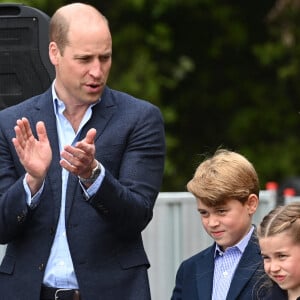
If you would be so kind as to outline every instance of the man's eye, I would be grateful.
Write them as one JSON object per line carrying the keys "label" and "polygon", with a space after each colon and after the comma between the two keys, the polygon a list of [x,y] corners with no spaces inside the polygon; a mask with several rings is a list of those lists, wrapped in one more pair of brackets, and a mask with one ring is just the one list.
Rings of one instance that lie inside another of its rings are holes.
{"label": "man's eye", "polygon": [[100,61],[104,62],[109,60],[111,56],[109,55],[105,56],[101,56],[100,58]]}
{"label": "man's eye", "polygon": [[78,60],[82,62],[87,62],[91,59],[88,57],[79,57]]}

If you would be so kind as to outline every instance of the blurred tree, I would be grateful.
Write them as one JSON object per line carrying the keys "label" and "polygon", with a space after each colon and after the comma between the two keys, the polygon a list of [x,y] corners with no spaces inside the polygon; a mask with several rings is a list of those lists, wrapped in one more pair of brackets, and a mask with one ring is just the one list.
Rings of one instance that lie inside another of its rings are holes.
{"label": "blurred tree", "polygon": [[0,0],[0,3],[16,3],[25,5],[29,6],[34,7],[43,11],[47,14],[49,15],[53,15],[52,14],[57,8],[65,3],[65,1],[61,0],[18,0],[10,1]]}
{"label": "blurred tree", "polygon": [[294,136],[285,137],[284,131],[294,129],[296,119],[282,117],[296,112],[292,102],[287,103],[285,91],[279,89],[274,64],[266,67],[260,59],[259,50],[269,38],[270,23],[266,22],[266,17],[274,6],[274,1],[237,1],[230,3],[212,0],[158,1],[136,0],[126,0],[121,2],[114,1],[102,8],[110,20],[114,38],[114,65],[110,82],[113,86],[147,99],[159,105],[164,113],[166,124],[168,152],[163,190],[184,190],[187,182],[205,152],[213,152],[219,147],[226,147],[243,153],[251,159],[259,171],[263,187],[265,181],[282,177],[291,172],[297,172],[294,155],[279,155],[279,151],[289,151],[299,143]]}
{"label": "blurred tree", "polygon": [[[167,144],[167,159],[163,187],[163,191],[183,191],[187,181],[191,178],[196,167],[207,152],[212,153],[220,146],[241,152],[253,162],[259,173],[262,189],[267,180],[281,181],[286,176],[300,175],[300,167],[298,151],[300,144],[298,133],[299,129],[300,87],[298,83],[300,58],[298,39],[300,35],[299,0],[231,1],[203,0],[111,0],[109,1],[87,1],[102,11],[109,20],[113,36],[113,64],[109,84],[113,88],[119,89],[155,103],[161,108],[166,122]],[[57,7],[74,1],[52,0],[25,1],[19,2],[39,8],[51,15]]]}
{"label": "blurred tree", "polygon": [[[300,157],[298,151],[300,146],[299,133],[300,125],[300,88],[299,84],[300,72],[300,47],[299,43],[300,37],[300,0],[277,0],[267,14],[265,19],[268,30],[268,34],[265,40],[261,44],[254,45],[253,52],[259,60],[261,68],[265,74],[269,74],[264,82],[265,95],[269,100],[269,106],[261,109],[258,113],[257,117],[266,119],[265,128],[261,128],[263,134],[257,135],[256,140],[260,137],[260,143],[256,143],[256,146],[247,150],[253,157],[258,156],[255,160],[261,171],[262,177],[265,181],[271,178],[281,182],[285,177],[299,176],[300,172]],[[263,142],[264,138],[267,141],[265,146]]]}
{"label": "blurred tree", "polygon": [[[110,5],[102,8],[100,2],[97,7],[103,11],[107,11],[106,15],[110,21],[110,24],[113,36],[113,66],[109,82],[112,87],[119,89],[148,100],[160,107],[163,113],[166,125],[167,155],[165,171],[164,190],[174,190],[176,185],[174,178],[176,174],[177,163],[174,159],[173,154],[180,150],[180,141],[177,136],[177,133],[171,130],[172,126],[178,122],[178,114],[176,107],[173,103],[177,101],[176,93],[176,89],[188,74],[194,70],[194,63],[192,58],[180,51],[174,55],[173,53],[176,47],[176,42],[185,42],[176,40],[174,34],[177,28],[173,28],[168,19],[176,10],[177,2],[172,0],[156,1],[128,0],[121,1],[110,1]],[[165,98],[170,96],[165,91],[170,91],[173,100],[170,102]],[[180,185],[177,190],[184,190],[184,186]]]}
{"label": "blurred tree", "polygon": [[[116,86],[157,103],[163,110],[166,122],[168,153],[164,184],[164,190],[185,190],[185,185],[205,152],[213,152],[219,147],[225,147],[244,153],[254,163],[260,175],[262,188],[267,180],[280,180],[289,175],[295,175],[300,172],[297,151],[299,145],[298,132],[298,93],[293,90],[297,87],[286,81],[288,74],[296,75],[299,70],[297,52],[293,45],[288,49],[282,43],[279,33],[283,31],[285,35],[285,40],[289,41],[285,23],[289,21],[290,26],[297,24],[290,16],[298,6],[294,6],[281,24],[275,24],[269,21],[270,15],[274,15],[274,10],[278,11],[278,4],[273,1],[237,1],[229,3],[211,0],[174,1],[170,0],[158,1],[127,0],[109,9],[111,22],[115,33],[115,49],[125,49],[115,55],[115,67],[111,82]],[[278,64],[278,58],[284,59],[290,52],[294,54],[290,64]]]}

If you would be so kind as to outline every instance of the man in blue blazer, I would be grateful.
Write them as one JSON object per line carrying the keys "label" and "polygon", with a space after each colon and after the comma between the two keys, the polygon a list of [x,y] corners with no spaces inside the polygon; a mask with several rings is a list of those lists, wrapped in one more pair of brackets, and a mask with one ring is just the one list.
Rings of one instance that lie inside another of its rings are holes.
{"label": "man in blue blazer", "polygon": [[149,264],[140,234],[152,218],[153,208],[162,180],[165,154],[164,126],[161,114],[158,108],[147,102],[108,88],[106,84],[111,64],[112,48],[111,36],[106,18],[90,5],[75,3],[60,8],[51,18],[49,56],[56,70],[56,77],[50,89],[44,93],[0,112],[0,242],[8,246],[0,268],[0,299],[19,300],[77,299],[86,300],[149,300],[150,294],[147,271]]}

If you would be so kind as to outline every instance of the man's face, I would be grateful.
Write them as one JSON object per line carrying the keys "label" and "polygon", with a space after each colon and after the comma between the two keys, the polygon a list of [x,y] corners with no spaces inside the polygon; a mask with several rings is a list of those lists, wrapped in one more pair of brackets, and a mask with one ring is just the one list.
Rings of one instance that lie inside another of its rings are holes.
{"label": "man's face", "polygon": [[57,94],[62,101],[78,105],[95,103],[100,97],[106,84],[110,71],[112,59],[112,42],[110,33],[107,26],[103,23],[102,25],[91,24],[90,28],[81,28],[77,26],[75,31],[71,27],[68,34],[68,38],[69,42],[62,53],[58,49],[56,43],[50,43],[50,57],[52,62],[56,68],[56,81],[55,86]]}

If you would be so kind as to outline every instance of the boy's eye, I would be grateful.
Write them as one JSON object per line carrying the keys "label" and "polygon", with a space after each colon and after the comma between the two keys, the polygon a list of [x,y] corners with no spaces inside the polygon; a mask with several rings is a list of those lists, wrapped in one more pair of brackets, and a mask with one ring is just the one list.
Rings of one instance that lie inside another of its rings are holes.
{"label": "boy's eye", "polygon": [[207,211],[199,210],[200,215],[203,217],[204,217],[208,216],[208,212]]}
{"label": "boy's eye", "polygon": [[226,213],[226,210],[224,209],[219,209],[217,210],[218,214],[222,215]]}

